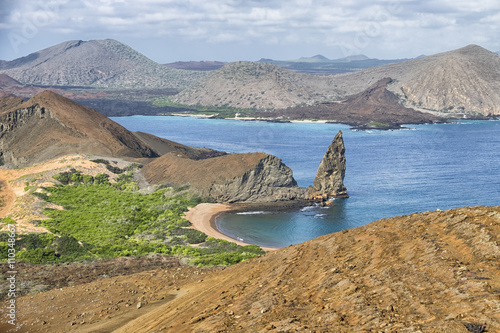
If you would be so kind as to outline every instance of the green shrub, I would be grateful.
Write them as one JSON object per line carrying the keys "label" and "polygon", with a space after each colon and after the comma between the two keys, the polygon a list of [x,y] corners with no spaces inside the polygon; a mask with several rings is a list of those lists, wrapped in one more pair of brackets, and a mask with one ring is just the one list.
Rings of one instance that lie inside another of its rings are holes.
{"label": "green shrub", "polygon": [[94,180],[94,177],[90,175],[85,174],[82,179],[84,184],[93,184]]}
{"label": "green shrub", "polygon": [[171,236],[172,235],[179,236],[183,236],[186,238],[186,242],[190,244],[198,244],[203,242],[207,239],[207,235],[195,229],[181,228],[177,228],[170,231]]}
{"label": "green shrub", "polygon": [[[51,231],[62,236],[50,239],[45,236],[26,238],[25,243],[30,245],[22,256],[23,260],[34,262],[50,262],[56,260],[60,262],[90,258],[110,258],[120,256],[144,255],[151,253],[159,253],[186,257],[197,265],[226,265],[242,261],[265,253],[257,246],[243,247],[231,242],[209,238],[203,233],[195,229],[183,228],[191,225],[183,216],[187,209],[200,202],[200,198],[192,194],[184,188],[178,189],[165,188],[149,194],[142,194],[133,190],[136,184],[131,181],[132,177],[129,173],[118,176],[118,181],[110,186],[108,174],[97,174],[92,185],[88,183],[89,178],[83,175],[81,180],[88,184],[84,186],[57,186],[46,188],[43,198],[47,201],[64,207],[65,210],[45,209],[43,213],[50,218],[40,223]],[[186,244],[201,244],[196,248]],[[33,248],[45,251],[32,252]]]}
{"label": "green shrub", "polygon": [[58,181],[62,184],[65,185],[69,184],[69,183],[71,179],[72,174],[68,172],[62,172],[64,173],[60,173],[53,176],[54,179]]}
{"label": "green shrub", "polygon": [[100,173],[96,175],[94,179],[94,184],[99,185],[108,185],[110,184],[109,180],[109,176],[108,174]]}
{"label": "green shrub", "polygon": [[76,172],[71,175],[71,182],[76,183],[74,184],[78,184],[82,182],[83,180],[83,176],[80,172]]}
{"label": "green shrub", "polygon": [[32,263],[39,264],[52,263],[58,261],[58,257],[54,250],[50,249],[42,248],[35,248],[37,249],[17,251],[16,255],[16,259],[27,262]]}

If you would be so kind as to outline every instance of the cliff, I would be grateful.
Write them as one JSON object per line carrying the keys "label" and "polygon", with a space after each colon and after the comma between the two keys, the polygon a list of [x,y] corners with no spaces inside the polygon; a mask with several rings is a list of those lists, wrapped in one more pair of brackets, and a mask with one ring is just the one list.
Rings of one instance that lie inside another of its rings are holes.
{"label": "cliff", "polygon": [[344,198],[348,197],[346,188],[343,183],[345,175],[346,168],[345,147],[341,130],[339,131],[325,153],[323,158],[320,163],[317,173],[314,180],[314,184],[312,188],[309,188],[309,196],[313,198],[321,198],[325,200],[329,198]]}
{"label": "cliff", "polygon": [[232,154],[198,160],[194,160],[175,153],[168,153],[145,166],[141,171],[148,182],[156,184],[167,184],[173,186],[179,186],[188,185],[203,196],[209,197],[218,202],[269,202],[298,199],[304,199],[306,190],[297,186],[292,174],[292,170],[282,163],[280,159],[269,154],[261,153]]}

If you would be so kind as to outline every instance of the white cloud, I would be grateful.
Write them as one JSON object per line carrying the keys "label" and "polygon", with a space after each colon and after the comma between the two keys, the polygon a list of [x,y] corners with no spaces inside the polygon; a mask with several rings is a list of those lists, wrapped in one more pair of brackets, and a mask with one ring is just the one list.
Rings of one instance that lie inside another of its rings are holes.
{"label": "white cloud", "polygon": [[386,57],[413,56],[446,47],[458,47],[480,41],[494,50],[500,49],[500,44],[496,35],[500,19],[500,2],[496,0],[400,0],[396,1],[376,0],[294,0],[145,0],[137,1],[115,0],[87,0],[83,1],[51,0],[44,2],[37,0],[27,0],[21,1],[7,0],[9,6],[0,11],[1,24],[0,29],[1,36],[11,33],[22,35],[28,24],[34,25],[39,33],[35,38],[42,39],[50,35],[50,40],[113,38],[123,41],[146,39],[172,41],[182,41],[183,50],[186,43],[193,43],[192,49],[213,47],[219,43],[227,48],[225,54],[231,54],[230,43],[234,44],[234,55],[238,54],[238,45],[255,45],[251,49],[255,58],[266,57],[266,52],[279,53],[294,49],[303,53],[302,44],[307,43],[310,48],[316,48],[315,54],[338,46],[345,49],[346,45],[369,56]]}

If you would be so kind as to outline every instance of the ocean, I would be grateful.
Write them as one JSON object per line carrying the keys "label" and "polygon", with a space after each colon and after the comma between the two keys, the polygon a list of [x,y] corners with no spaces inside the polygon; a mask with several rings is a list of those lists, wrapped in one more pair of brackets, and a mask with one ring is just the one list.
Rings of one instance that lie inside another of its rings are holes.
{"label": "ocean", "polygon": [[350,198],[335,200],[333,207],[325,208],[316,206],[301,208],[283,213],[259,211],[223,215],[217,221],[217,226],[224,234],[247,242],[270,247],[282,247],[299,243],[326,234],[367,224],[379,219],[418,212],[478,205],[493,206],[500,205],[500,121],[473,121],[461,120],[453,123],[426,125],[406,125],[411,129],[388,131],[358,131],[341,124],[307,123],[276,123],[187,117],[132,116],[111,118],[130,130],[146,132],[188,145],[212,148],[234,153],[258,151],[276,155],[293,170],[295,178],[300,186],[312,185],[318,167],[324,153],[338,131],[342,130],[346,149],[347,170],[344,182]]}

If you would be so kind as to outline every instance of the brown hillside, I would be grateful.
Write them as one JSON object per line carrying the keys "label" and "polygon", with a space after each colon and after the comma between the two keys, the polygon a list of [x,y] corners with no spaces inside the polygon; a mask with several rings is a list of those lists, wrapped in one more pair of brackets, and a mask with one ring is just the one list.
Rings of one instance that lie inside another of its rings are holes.
{"label": "brown hillside", "polygon": [[237,331],[270,332],[298,331],[303,332],[360,332],[365,331],[404,332],[468,332],[466,324],[484,325],[489,332],[500,331],[499,295],[500,291],[500,271],[498,265],[500,254],[500,208],[481,207],[419,214],[382,220],[363,227],[321,237],[299,245],[272,252],[261,258],[237,265],[187,288],[184,295],[128,324],[117,332],[187,331],[198,332]]}
{"label": "brown hillside", "polygon": [[267,155],[263,153],[250,153],[248,154],[232,154],[218,158],[213,158],[194,162],[188,158],[185,158],[176,154],[167,154],[152,162],[142,170],[149,182],[157,184],[167,182],[177,185],[186,185],[183,182],[189,179],[189,184],[199,184],[203,186],[209,186],[216,182],[224,182],[228,179],[243,175],[249,168],[256,166],[259,161]]}
{"label": "brown hillside", "polygon": [[0,74],[0,89],[11,87],[21,87],[23,86],[20,82],[5,74]]}
{"label": "brown hillside", "polygon": [[20,105],[25,101],[21,98],[13,95],[7,94],[3,97],[0,97],[0,116],[6,113]]}
{"label": "brown hillside", "polygon": [[2,111],[0,119],[0,149],[4,162],[17,166],[30,164],[72,153],[80,153],[106,156],[135,158],[146,157],[157,157],[158,154],[123,127],[97,112],[50,91],[46,91],[9,110]]}
{"label": "brown hillside", "polygon": [[284,119],[304,119],[311,118],[334,121],[358,126],[366,124],[370,122],[378,122],[386,124],[421,123],[438,122],[444,120],[428,113],[419,112],[403,106],[397,96],[386,88],[393,80],[389,78],[384,78],[375,83],[364,91],[352,96],[341,102],[333,103],[325,103],[313,106],[300,107],[283,110],[277,110],[273,113],[265,112],[258,112],[254,115],[266,118],[270,116],[275,117],[280,116]]}
{"label": "brown hillside", "polygon": [[196,160],[214,157],[219,156],[226,155],[227,153],[207,148],[203,148],[187,146],[170,140],[165,139],[152,135],[148,133],[140,132],[134,132],[133,134],[135,135],[156,152],[160,155],[163,155],[170,152],[174,152],[190,159]]}
{"label": "brown hillside", "polygon": [[[85,285],[46,292],[17,299],[19,314],[18,322],[32,332],[93,332],[112,327],[114,332],[406,332],[441,333],[500,332],[500,270],[498,263],[500,256],[500,207],[475,207],[423,213],[385,219],[361,227],[323,236],[298,245],[287,247],[217,272],[209,273],[179,268],[175,270],[158,270],[126,277],[114,277]],[[136,303],[147,299],[148,307],[137,308]]]}
{"label": "brown hillside", "polygon": [[199,160],[194,160],[184,157],[182,153],[173,152],[164,155],[145,166],[141,171],[149,183],[158,184],[167,184],[171,186],[179,186],[188,185],[203,196],[208,196],[219,202],[227,202],[246,201],[263,202],[295,199],[300,195],[304,196],[305,191],[297,186],[292,174],[292,170],[282,163],[280,159],[274,156],[263,153],[232,154]]}

